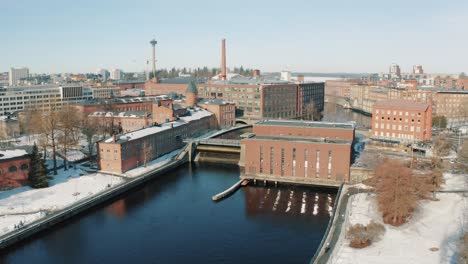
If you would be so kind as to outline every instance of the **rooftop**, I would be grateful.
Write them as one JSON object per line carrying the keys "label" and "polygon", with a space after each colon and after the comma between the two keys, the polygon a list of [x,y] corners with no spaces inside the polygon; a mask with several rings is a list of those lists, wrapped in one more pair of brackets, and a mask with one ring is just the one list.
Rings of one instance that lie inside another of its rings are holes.
{"label": "rooftop", "polygon": [[296,137],[298,138],[290,137],[287,138],[283,137],[263,136],[253,136],[255,137],[251,137],[248,139],[261,140],[267,140],[280,141],[285,142],[283,141],[300,142],[316,143],[333,144],[345,144],[350,145],[352,144],[352,140],[343,140],[335,139],[315,138],[308,138]]}
{"label": "rooftop", "polygon": [[225,100],[219,99],[206,99],[202,98],[197,102],[200,104],[206,104],[219,105],[223,105],[231,103],[226,101]]}
{"label": "rooftop", "polygon": [[13,158],[20,157],[27,155],[28,155],[28,152],[26,150],[22,149],[12,149],[10,150],[0,150],[0,160],[4,160]]}
{"label": "rooftop", "polygon": [[421,103],[416,101],[406,100],[390,99],[388,100],[377,101],[374,103],[374,107],[400,109],[414,110],[421,111],[425,111],[429,106],[429,104]]}
{"label": "rooftop", "polygon": [[120,117],[139,118],[143,118],[151,116],[151,113],[147,112],[140,111],[136,111],[116,112],[99,112],[99,111],[91,114],[90,116],[97,117]]}
{"label": "rooftop", "polygon": [[292,120],[263,120],[259,122],[254,125],[278,126],[287,126],[302,127],[325,128],[331,128],[355,130],[355,124],[351,122],[347,123],[336,123],[330,122],[314,121]]}
{"label": "rooftop", "polygon": [[[183,116],[185,117],[180,117],[178,121],[164,123],[159,126],[155,126],[142,129],[123,134],[117,137],[117,142],[119,143],[133,140],[141,138],[161,132],[169,129],[173,127],[184,125],[191,121],[200,119],[204,117],[214,115],[210,112],[199,108],[189,109],[191,115]],[[112,137],[105,140],[104,142],[109,143],[113,141]]]}

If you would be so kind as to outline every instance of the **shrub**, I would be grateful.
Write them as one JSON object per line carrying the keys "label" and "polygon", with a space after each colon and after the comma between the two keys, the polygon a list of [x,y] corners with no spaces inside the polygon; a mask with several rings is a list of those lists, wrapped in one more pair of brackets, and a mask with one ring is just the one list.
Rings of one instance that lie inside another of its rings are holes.
{"label": "shrub", "polygon": [[363,248],[368,246],[374,241],[380,238],[380,237],[385,231],[385,227],[381,224],[372,221],[366,226],[359,224],[355,224],[349,228],[347,234],[350,239],[350,246],[354,248]]}

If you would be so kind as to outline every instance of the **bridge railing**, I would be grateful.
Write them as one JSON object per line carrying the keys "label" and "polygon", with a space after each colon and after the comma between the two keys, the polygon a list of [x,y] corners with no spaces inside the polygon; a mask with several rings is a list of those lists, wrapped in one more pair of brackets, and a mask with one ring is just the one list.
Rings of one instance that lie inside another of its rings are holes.
{"label": "bridge railing", "polygon": [[183,141],[186,142],[192,142],[197,143],[201,145],[208,145],[223,146],[227,146],[240,147],[240,140],[226,139],[187,139]]}

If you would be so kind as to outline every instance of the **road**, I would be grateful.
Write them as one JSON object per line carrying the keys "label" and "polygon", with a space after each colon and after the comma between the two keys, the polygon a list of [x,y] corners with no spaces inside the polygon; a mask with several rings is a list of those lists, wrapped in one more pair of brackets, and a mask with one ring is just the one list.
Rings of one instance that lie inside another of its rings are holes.
{"label": "road", "polygon": [[323,245],[330,250],[326,250],[316,261],[317,264],[326,264],[331,256],[341,233],[342,228],[345,221],[346,211],[348,203],[349,198],[353,195],[359,192],[367,192],[364,190],[355,188],[351,188],[342,196],[342,200],[340,204],[339,208],[337,208],[337,219],[334,224],[335,226],[331,234],[332,237],[328,245]]}

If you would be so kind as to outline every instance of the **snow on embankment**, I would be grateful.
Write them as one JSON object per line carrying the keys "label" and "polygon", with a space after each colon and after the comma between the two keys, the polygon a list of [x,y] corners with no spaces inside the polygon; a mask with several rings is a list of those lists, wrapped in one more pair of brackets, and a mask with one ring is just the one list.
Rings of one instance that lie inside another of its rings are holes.
{"label": "snow on embankment", "polygon": [[21,222],[28,223],[46,215],[46,212],[51,212],[60,210],[80,200],[91,196],[103,191],[108,188],[124,181],[122,178],[101,174],[92,174],[79,177],[81,170],[71,169],[67,171],[59,170],[59,174],[50,182],[51,186],[47,188],[39,189],[33,189],[27,186],[14,189],[7,191],[0,192],[0,235],[13,230],[15,225],[17,225]]}
{"label": "snow on embankment", "polygon": [[[337,244],[330,259],[329,263],[358,263],[363,264],[372,263],[393,264],[422,263],[426,264],[437,263],[450,263],[456,253],[456,244],[462,232],[461,228],[465,210],[468,203],[468,198],[459,193],[440,193],[436,195],[439,201],[422,201],[419,208],[414,213],[409,222],[399,227],[395,227],[385,224],[386,231],[381,240],[375,242],[367,248],[357,249],[349,247],[349,240],[344,237],[344,233]],[[383,219],[377,208],[376,197],[372,194],[358,194],[351,198],[349,203],[346,227],[358,223],[367,224],[372,220],[383,224]],[[462,185],[467,175],[460,175],[444,174],[447,181],[443,189],[451,190]],[[438,251],[431,251],[430,248],[438,248]]]}

